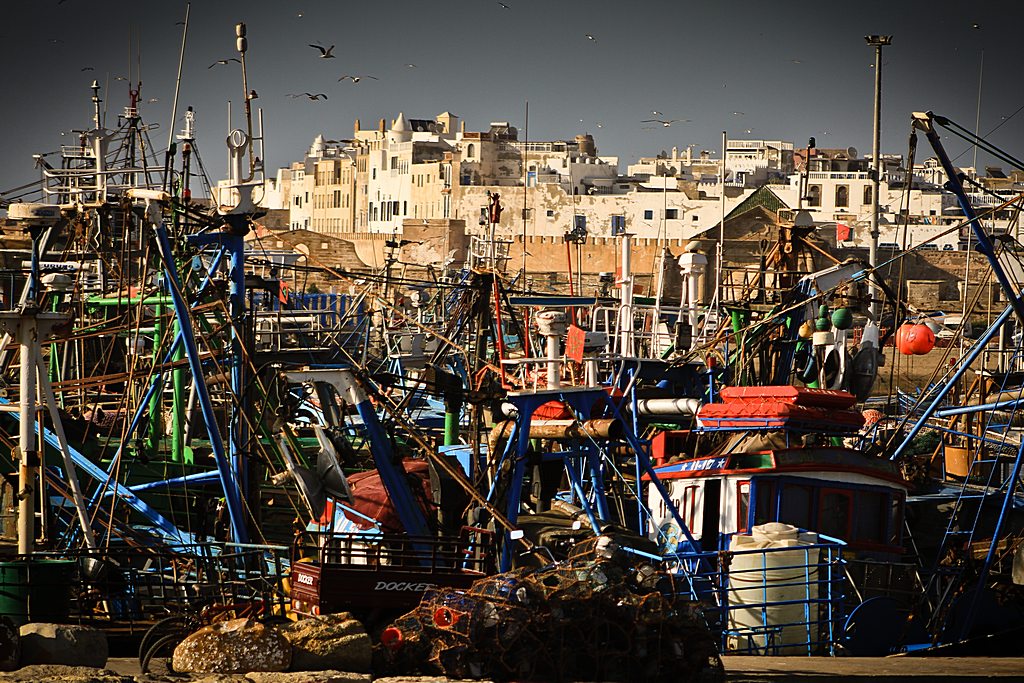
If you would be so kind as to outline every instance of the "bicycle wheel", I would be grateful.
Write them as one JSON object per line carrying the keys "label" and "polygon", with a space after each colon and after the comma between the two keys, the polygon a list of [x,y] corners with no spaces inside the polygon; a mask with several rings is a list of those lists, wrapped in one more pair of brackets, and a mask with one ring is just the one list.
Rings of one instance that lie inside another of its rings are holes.
{"label": "bicycle wheel", "polygon": [[141,673],[146,674],[165,674],[174,673],[172,662],[175,647],[189,634],[185,632],[169,633],[154,641],[147,651],[140,654]]}

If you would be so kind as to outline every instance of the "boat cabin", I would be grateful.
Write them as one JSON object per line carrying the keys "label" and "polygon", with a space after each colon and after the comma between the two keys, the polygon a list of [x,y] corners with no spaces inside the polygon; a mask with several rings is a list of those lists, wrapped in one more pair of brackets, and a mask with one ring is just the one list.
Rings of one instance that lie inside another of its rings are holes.
{"label": "boat cabin", "polygon": [[688,432],[667,430],[654,438],[655,473],[670,494],[667,502],[646,476],[651,538],[671,553],[684,536],[668,506],[673,505],[703,551],[725,549],[729,535],[749,533],[751,527],[769,522],[781,522],[844,541],[852,552],[860,557],[893,558],[903,555],[903,514],[908,487],[896,466],[890,461],[867,456],[844,443],[864,423],[861,414],[851,408],[856,398],[844,392],[785,387],[730,388],[722,391],[723,403],[707,404],[698,411],[699,432],[728,432],[724,441],[707,456],[684,459]]}
{"label": "boat cabin", "polygon": [[[902,554],[903,511],[907,488],[895,467],[888,461],[866,458],[858,451],[840,447],[796,448],[739,453],[676,462],[655,468],[681,518],[704,550],[724,549],[727,535],[748,533],[753,526],[778,521],[845,541],[854,553],[875,556],[897,556]],[[682,536],[664,498],[650,485],[647,496],[651,517],[651,536],[669,553]]]}

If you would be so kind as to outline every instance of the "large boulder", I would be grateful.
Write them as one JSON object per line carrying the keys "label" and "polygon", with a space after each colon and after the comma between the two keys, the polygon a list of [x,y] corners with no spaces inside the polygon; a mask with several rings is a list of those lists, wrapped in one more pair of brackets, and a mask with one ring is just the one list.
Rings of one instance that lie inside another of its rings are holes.
{"label": "large boulder", "polygon": [[49,664],[81,667],[104,668],[108,658],[108,646],[106,633],[94,628],[70,624],[28,623],[20,627],[20,664],[24,666],[40,664]]}
{"label": "large boulder", "polygon": [[172,664],[175,671],[186,673],[244,673],[256,671],[273,672],[287,671],[291,658],[291,646],[286,638],[274,629],[254,620],[243,618],[215,624],[201,628],[184,639],[174,650]]}
{"label": "large boulder", "polygon": [[302,619],[281,627],[281,633],[292,645],[291,671],[325,671],[370,672],[372,660],[372,642],[363,625],[348,613],[338,613],[314,618]]}

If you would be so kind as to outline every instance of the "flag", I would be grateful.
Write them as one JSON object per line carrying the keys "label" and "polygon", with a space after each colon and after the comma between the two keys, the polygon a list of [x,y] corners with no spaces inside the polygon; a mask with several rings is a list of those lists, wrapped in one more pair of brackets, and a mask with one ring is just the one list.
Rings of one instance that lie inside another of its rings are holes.
{"label": "flag", "polygon": [[853,232],[851,227],[837,222],[836,227],[836,236],[837,242],[850,241],[853,237]]}

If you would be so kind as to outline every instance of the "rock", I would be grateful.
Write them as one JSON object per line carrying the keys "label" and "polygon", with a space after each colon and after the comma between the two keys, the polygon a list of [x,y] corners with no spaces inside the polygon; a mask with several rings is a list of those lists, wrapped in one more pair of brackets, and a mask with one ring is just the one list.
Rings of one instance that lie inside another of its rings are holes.
{"label": "rock", "polygon": [[174,671],[192,673],[244,673],[256,671],[279,672],[287,670],[291,660],[291,646],[286,638],[274,629],[254,620],[243,618],[215,624],[201,628],[184,639],[174,650],[172,662]]}
{"label": "rock", "polygon": [[132,676],[118,674],[106,669],[81,666],[71,666],[48,664],[40,664],[27,666],[12,672],[0,674],[0,682],[23,683],[42,681],[57,683],[130,683],[134,680]]}
{"label": "rock", "polygon": [[108,656],[108,647],[106,634],[100,630],[84,626],[67,624],[27,623],[20,628],[20,662],[22,666],[41,664],[50,664],[80,667],[103,668],[106,664]]}
{"label": "rock", "polygon": [[372,642],[362,624],[348,613],[338,613],[315,618],[303,619],[280,627],[281,634],[292,644],[291,671],[317,671],[330,670],[350,672],[370,672],[372,659]]}
{"label": "rock", "polygon": [[0,618],[0,671],[11,671],[17,669],[20,665],[20,640],[19,629],[10,618],[4,616]]}
{"label": "rock", "polygon": [[246,680],[255,683],[371,683],[372,678],[371,674],[325,670],[318,670],[316,671],[302,671],[283,673],[252,672],[246,675]]}

